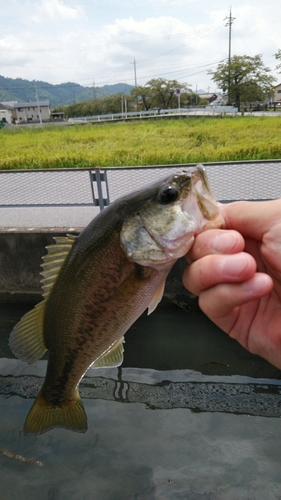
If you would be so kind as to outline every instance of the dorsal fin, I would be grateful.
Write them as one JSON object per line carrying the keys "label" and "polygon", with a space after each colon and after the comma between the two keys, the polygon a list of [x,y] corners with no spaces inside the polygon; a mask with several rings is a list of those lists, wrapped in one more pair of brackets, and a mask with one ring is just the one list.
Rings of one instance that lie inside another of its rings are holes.
{"label": "dorsal fin", "polygon": [[43,270],[42,274],[44,278],[42,281],[44,294],[44,300],[35,306],[36,307],[24,315],[14,328],[10,336],[9,344],[14,354],[22,360],[32,363],[41,358],[46,350],[43,328],[46,302],[52,287],[76,239],[75,235],[68,235],[65,237],[55,237],[56,244],[46,247],[48,251],[47,255],[42,258],[44,262],[42,266]]}
{"label": "dorsal fin", "polygon": [[48,253],[43,258],[44,263],[42,265],[43,270],[40,274],[43,276],[42,282],[43,294],[45,300],[47,299],[52,288],[63,265],[73,246],[73,245],[77,238],[77,236],[68,234],[66,237],[55,237],[56,244],[47,246]]}

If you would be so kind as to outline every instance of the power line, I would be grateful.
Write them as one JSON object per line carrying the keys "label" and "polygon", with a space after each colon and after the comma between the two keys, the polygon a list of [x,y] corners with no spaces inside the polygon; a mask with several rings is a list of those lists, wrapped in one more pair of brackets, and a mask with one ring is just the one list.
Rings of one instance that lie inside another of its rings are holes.
{"label": "power line", "polygon": [[[169,71],[165,71],[160,69],[158,73],[147,73],[138,77],[142,79],[150,79],[154,77],[158,77],[160,75],[174,75],[185,72],[187,73],[187,77],[190,72],[192,72],[189,76],[202,72],[206,71],[209,66],[213,66],[214,64],[218,64],[222,60],[212,60],[214,61],[203,62],[198,65],[194,65],[182,68]],[[47,90],[52,91],[52,87],[58,87],[61,89],[65,88],[69,89],[76,88],[78,92],[80,86],[82,92],[85,88],[89,89],[93,87],[93,83],[89,83],[89,85],[85,86],[73,82],[54,84],[43,82],[42,81],[43,85],[40,85],[40,81],[37,81],[37,88],[40,88],[40,90]],[[7,90],[11,92],[25,90],[26,92],[33,91],[33,82],[26,80],[30,86],[16,84],[6,85],[0,85],[0,90]],[[119,75],[116,75],[114,79],[98,80],[100,82],[94,81],[94,86],[95,90],[100,86],[113,84],[121,82],[117,79]],[[126,78],[127,81],[134,81],[135,85],[137,83],[135,78],[131,77],[132,78]],[[99,77],[101,79],[107,77]],[[194,71],[198,69],[200,71]],[[127,66],[128,70],[130,68]],[[176,64],[173,66],[177,66]]]}
{"label": "power line", "polygon": [[[81,46],[65,47],[58,47],[30,48],[26,47],[22,48],[1,47],[1,51],[14,52],[47,52],[80,51],[84,51],[103,48],[106,46],[108,48],[119,46],[128,46],[141,45],[161,41],[167,41],[187,36],[192,34],[188,32],[182,32],[177,34],[171,35],[165,35],[161,37],[148,38],[144,39],[136,40],[132,40],[116,43],[111,43],[105,42],[102,44]],[[220,23],[208,28],[204,28],[195,32],[192,40],[203,37],[207,34],[220,28],[222,23]]]}
{"label": "power line", "polygon": [[139,61],[137,62],[141,63],[155,59],[159,59],[159,57],[162,57],[173,52],[177,51],[179,48],[191,45],[194,41],[198,39],[203,38],[213,32],[216,31],[223,26],[222,23],[220,23],[209,29],[206,28],[201,36],[197,35],[190,39],[186,42],[182,43],[179,45],[177,45],[170,49],[165,51],[158,55],[153,56]]}

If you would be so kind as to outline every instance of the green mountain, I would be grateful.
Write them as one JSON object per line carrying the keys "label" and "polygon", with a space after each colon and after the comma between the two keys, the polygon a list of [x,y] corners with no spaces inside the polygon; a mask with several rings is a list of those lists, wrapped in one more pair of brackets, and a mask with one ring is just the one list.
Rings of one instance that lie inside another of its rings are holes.
{"label": "green mountain", "polygon": [[41,81],[30,81],[19,78],[13,79],[4,77],[0,75],[0,102],[7,101],[32,101],[36,100],[36,88],[39,100],[49,100],[51,108],[61,105],[73,104],[75,102],[79,102],[87,100],[92,100],[95,98],[99,98],[116,94],[129,94],[130,90],[132,86],[124,83],[120,83],[111,85],[106,85],[102,87],[84,87],[78,84],[71,82],[54,85]]}

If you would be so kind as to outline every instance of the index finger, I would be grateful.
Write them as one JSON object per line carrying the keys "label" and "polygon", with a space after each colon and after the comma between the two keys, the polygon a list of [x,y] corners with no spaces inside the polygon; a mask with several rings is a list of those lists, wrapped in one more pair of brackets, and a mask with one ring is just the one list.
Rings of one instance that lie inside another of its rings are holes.
{"label": "index finger", "polygon": [[262,240],[264,235],[269,232],[273,225],[278,224],[281,226],[280,218],[281,208],[281,199],[275,200],[256,202],[250,202],[240,201],[223,205],[221,207],[227,228],[236,230],[241,233],[244,237],[254,239],[260,241]]}

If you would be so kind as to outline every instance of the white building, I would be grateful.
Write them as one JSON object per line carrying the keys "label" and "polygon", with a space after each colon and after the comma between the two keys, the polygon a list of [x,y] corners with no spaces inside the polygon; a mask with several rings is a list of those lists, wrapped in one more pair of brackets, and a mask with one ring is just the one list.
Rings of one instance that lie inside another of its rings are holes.
{"label": "white building", "polygon": [[280,103],[281,101],[281,83],[276,86],[274,86],[274,95],[273,99],[274,103]]}
{"label": "white building", "polygon": [[0,102],[0,113],[2,118],[4,115],[8,123],[15,124],[35,123],[44,122],[50,121],[50,105],[49,101],[29,101],[23,102],[11,101],[6,102]]}

